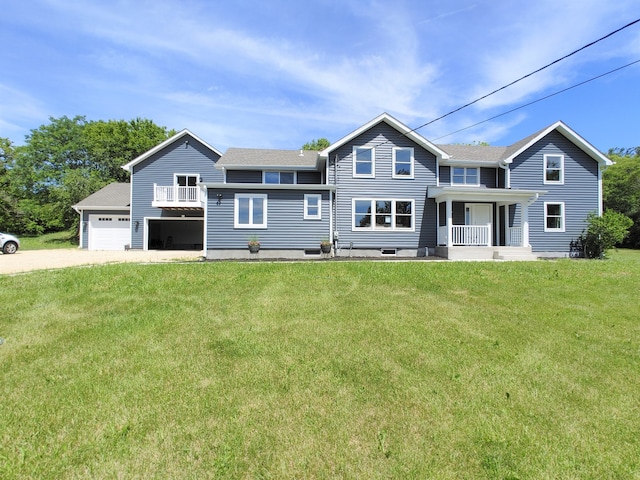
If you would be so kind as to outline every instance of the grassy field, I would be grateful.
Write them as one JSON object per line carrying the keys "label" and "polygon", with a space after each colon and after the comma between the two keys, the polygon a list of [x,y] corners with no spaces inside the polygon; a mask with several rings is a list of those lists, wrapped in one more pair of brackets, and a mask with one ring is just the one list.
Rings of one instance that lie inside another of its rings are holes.
{"label": "grassy field", "polygon": [[19,236],[21,246],[19,247],[23,250],[58,249],[78,247],[77,235],[77,231],[65,231],[63,232],[50,233],[38,236]]}
{"label": "grassy field", "polygon": [[621,251],[605,261],[551,261],[500,263],[397,262],[212,263],[99,266],[0,277],[0,337],[0,478],[363,478],[485,478],[489,479],[640,478],[640,252]]}

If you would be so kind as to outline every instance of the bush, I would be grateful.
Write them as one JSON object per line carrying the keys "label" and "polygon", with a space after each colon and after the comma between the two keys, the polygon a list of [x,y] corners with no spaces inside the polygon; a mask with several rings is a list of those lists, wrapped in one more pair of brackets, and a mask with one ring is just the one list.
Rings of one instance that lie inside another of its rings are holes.
{"label": "bush", "polygon": [[603,258],[606,251],[614,247],[622,242],[628,234],[630,228],[633,224],[633,220],[626,216],[618,212],[611,210],[606,210],[602,216],[599,216],[593,212],[589,214],[587,219],[588,225],[587,231],[581,235],[581,240],[585,248],[585,254],[587,258]]}

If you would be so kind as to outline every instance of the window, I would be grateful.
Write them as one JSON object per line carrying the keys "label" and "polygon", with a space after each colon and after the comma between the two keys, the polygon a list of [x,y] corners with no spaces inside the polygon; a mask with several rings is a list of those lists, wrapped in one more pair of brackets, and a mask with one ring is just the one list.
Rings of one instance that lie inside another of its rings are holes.
{"label": "window", "polygon": [[564,184],[563,172],[564,160],[564,155],[544,155],[544,184]]}
{"label": "window", "polygon": [[374,199],[354,199],[352,207],[353,215],[353,230],[401,231],[403,230],[410,231],[414,231],[413,210],[414,200]]}
{"label": "window", "polygon": [[545,225],[544,232],[565,232],[564,209],[564,203],[550,203],[544,202],[545,218]]}
{"label": "window", "polygon": [[402,148],[398,147],[393,149],[393,178],[413,178],[414,148]]}
{"label": "window", "polygon": [[368,177],[372,178],[375,177],[375,152],[373,147],[353,147],[353,177]]}
{"label": "window", "polygon": [[476,167],[471,168],[467,167],[451,167],[451,181],[452,185],[479,185],[479,169]]}
{"label": "window", "polygon": [[175,174],[175,185],[181,187],[195,187],[199,179],[199,174]]}
{"label": "window", "polygon": [[236,194],[234,201],[234,228],[267,228],[267,195],[263,194]]}
{"label": "window", "polygon": [[268,184],[292,184],[296,183],[295,178],[294,172],[265,171],[263,174],[263,183]]}
{"label": "window", "polygon": [[319,194],[304,194],[304,219],[314,219],[318,220],[321,219],[321,202],[322,196]]}

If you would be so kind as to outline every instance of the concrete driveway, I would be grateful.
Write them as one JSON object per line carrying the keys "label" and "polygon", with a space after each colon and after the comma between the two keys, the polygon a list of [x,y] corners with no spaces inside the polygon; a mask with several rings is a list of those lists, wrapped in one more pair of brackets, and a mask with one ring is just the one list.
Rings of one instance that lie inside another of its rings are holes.
{"label": "concrete driveway", "polygon": [[202,257],[202,251],[175,251],[171,250],[161,251],[144,251],[140,250],[118,251],[87,251],[89,250],[73,249],[31,250],[20,250],[12,255],[0,254],[0,274],[10,274],[75,266],[103,264],[108,263],[140,263],[167,262],[183,260],[188,261],[194,261]]}

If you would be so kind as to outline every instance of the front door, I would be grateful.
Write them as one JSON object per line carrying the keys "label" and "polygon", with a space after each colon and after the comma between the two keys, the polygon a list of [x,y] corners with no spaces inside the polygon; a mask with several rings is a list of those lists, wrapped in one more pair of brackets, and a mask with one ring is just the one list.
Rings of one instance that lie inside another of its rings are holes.
{"label": "front door", "polygon": [[489,225],[489,231],[476,229],[473,229],[470,233],[472,237],[470,240],[472,245],[486,245],[491,243],[491,229],[493,213],[493,209],[492,204],[473,204],[467,203],[465,206],[465,224],[471,226],[485,226]]}

